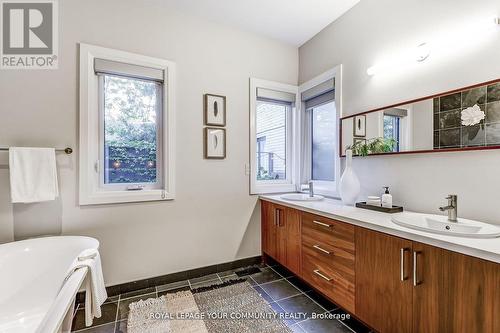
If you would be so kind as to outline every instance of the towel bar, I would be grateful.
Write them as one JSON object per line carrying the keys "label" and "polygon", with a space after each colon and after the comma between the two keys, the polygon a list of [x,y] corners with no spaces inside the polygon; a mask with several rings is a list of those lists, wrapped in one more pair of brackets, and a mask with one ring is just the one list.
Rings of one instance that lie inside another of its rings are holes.
{"label": "towel bar", "polygon": [[[65,147],[67,148],[56,148],[55,150],[58,152],[63,152],[67,154],[71,154],[73,153],[73,149],[69,147]],[[7,147],[0,147],[0,151],[7,151],[10,149]]]}

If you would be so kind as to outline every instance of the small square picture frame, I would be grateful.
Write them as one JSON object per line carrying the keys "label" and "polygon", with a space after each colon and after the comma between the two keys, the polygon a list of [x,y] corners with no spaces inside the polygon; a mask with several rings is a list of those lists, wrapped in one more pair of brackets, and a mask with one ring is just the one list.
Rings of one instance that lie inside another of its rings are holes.
{"label": "small square picture frame", "polygon": [[226,159],[226,129],[218,127],[204,127],[204,159]]}
{"label": "small square picture frame", "polygon": [[207,126],[218,126],[222,127],[226,126],[226,96],[211,94],[204,94],[204,124]]}
{"label": "small square picture frame", "polygon": [[356,137],[366,137],[366,115],[359,115],[354,117],[353,122],[353,136]]}

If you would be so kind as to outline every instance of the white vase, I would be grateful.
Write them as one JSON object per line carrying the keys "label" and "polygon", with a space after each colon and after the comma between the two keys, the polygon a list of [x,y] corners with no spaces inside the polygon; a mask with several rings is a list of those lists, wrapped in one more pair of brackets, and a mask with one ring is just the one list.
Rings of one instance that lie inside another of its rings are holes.
{"label": "white vase", "polygon": [[339,189],[342,202],[346,205],[353,205],[355,204],[360,192],[360,183],[358,178],[352,168],[352,150],[346,150],[346,164],[345,169],[341,177]]}

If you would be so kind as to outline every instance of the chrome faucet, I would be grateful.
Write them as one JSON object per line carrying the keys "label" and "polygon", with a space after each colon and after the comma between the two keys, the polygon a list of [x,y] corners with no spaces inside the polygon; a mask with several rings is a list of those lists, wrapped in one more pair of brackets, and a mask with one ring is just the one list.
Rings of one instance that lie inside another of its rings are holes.
{"label": "chrome faucet", "polygon": [[312,181],[310,181],[308,182],[309,190],[309,197],[312,197],[310,198],[314,197],[314,186]]}
{"label": "chrome faucet", "polygon": [[446,211],[448,212],[448,221],[453,222],[457,222],[457,195],[453,195],[451,194],[446,197],[447,201],[448,199],[448,204],[447,206],[439,207],[439,210],[443,212]]}

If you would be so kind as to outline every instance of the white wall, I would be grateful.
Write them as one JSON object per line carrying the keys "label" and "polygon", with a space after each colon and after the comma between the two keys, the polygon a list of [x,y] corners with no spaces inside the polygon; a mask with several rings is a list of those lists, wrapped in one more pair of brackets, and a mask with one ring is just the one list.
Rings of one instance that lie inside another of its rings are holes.
{"label": "white wall", "polygon": [[[449,55],[441,58],[434,52],[425,62],[389,74],[370,77],[365,73],[367,68],[399,52],[414,47],[427,39],[447,31],[454,32],[478,18],[488,19],[500,15],[500,2],[496,0],[445,0],[441,1],[425,0],[363,0],[337,21],[330,25],[299,49],[299,81],[304,82],[338,64],[343,64],[343,116],[494,79],[500,78],[500,30],[493,34],[472,36],[463,33],[461,42],[448,49]],[[447,193],[456,193],[459,197],[459,215],[500,224],[500,212],[498,208],[498,190],[500,186],[500,150],[474,152],[440,153],[362,158],[355,158],[353,165],[361,180],[363,195],[380,193],[382,185],[391,185],[395,203],[404,205],[409,210],[437,212],[437,207],[445,202],[444,198]]]}
{"label": "white wall", "polygon": [[[249,76],[295,84],[298,76],[298,53],[297,48],[251,34],[168,10],[160,1],[106,0],[59,0],[60,34],[60,69],[53,71],[1,71],[0,76],[0,145],[76,146],[78,141],[78,43],[83,42],[171,60],[177,62],[177,199],[172,202],[159,202],[83,207],[77,205],[77,153],[70,156],[59,156],[61,199],[54,203],[12,206],[9,202],[9,186],[6,153],[0,153],[0,243],[21,236],[62,231],[64,235],[90,235],[100,240],[106,283],[110,285],[233,260],[260,254],[260,213],[256,206],[257,198],[249,196],[248,179],[244,172],[249,159],[248,142],[249,132]],[[203,159],[202,132],[203,125],[202,98],[204,92],[227,95],[227,160],[213,161]]]}

